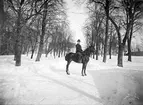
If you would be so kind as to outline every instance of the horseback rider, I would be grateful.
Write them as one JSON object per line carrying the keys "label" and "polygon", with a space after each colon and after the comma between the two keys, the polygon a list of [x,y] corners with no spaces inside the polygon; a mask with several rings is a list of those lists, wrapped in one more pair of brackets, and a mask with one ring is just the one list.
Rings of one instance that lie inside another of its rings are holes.
{"label": "horseback rider", "polygon": [[80,39],[77,40],[76,48],[76,52],[79,63],[81,61],[82,53],[83,52],[82,48],[80,44]]}

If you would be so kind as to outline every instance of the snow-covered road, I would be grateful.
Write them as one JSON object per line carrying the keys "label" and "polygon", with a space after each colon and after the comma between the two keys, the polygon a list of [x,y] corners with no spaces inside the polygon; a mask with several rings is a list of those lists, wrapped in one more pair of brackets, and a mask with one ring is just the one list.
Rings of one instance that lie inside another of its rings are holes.
{"label": "snow-covered road", "polygon": [[121,68],[116,66],[116,56],[112,60],[108,60],[106,64],[101,62],[101,60],[98,61],[91,59],[87,67],[87,76],[83,77],[81,75],[81,64],[71,63],[69,68],[72,75],[66,75],[65,68],[66,63],[64,58],[59,58],[53,59],[52,57],[44,58],[43,56],[40,62],[36,62],[28,57],[24,55],[22,58],[22,67],[15,67],[14,65],[13,56],[1,56],[0,59],[0,105],[24,105],[22,104],[29,105],[142,105],[143,92],[142,94],[143,86],[142,78],[143,74],[142,72],[143,68],[143,59],[136,57],[134,59],[135,62],[125,62],[125,67]]}

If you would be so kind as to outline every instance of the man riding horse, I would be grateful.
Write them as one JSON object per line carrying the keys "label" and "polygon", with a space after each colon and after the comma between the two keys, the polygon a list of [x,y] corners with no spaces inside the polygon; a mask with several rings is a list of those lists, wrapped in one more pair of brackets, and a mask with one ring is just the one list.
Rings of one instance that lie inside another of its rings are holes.
{"label": "man riding horse", "polygon": [[76,51],[78,62],[81,62],[82,60],[82,52],[83,52],[82,48],[80,44],[80,39],[78,39],[77,42],[76,47]]}
{"label": "man riding horse", "polygon": [[89,45],[83,52],[80,44],[80,40],[77,40],[76,49],[76,53],[71,52],[66,54],[65,59],[67,62],[66,68],[66,72],[69,76],[70,75],[69,68],[70,63],[73,61],[77,63],[82,63],[82,71],[81,72],[82,76],[86,76],[87,75],[86,72],[87,62],[88,64],[90,56],[93,52],[94,54],[95,48],[91,43],[90,47]]}

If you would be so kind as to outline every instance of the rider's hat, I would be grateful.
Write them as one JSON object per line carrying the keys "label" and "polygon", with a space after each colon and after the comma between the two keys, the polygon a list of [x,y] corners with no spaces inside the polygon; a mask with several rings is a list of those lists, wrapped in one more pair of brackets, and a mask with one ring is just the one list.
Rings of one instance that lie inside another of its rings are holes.
{"label": "rider's hat", "polygon": [[80,42],[80,39],[78,39],[77,42]]}

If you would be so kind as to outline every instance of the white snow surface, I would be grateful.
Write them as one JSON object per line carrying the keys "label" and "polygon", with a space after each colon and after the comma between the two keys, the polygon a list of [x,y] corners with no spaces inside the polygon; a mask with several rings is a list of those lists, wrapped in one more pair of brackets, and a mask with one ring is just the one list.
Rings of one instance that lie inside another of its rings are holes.
{"label": "white snow surface", "polygon": [[128,62],[126,57],[124,57],[124,67],[120,67],[116,66],[117,64],[117,57],[113,55],[112,59],[107,59],[107,63],[103,63],[101,58],[97,60],[91,58],[87,66],[87,76],[81,76],[81,72],[82,64],[72,62],[69,67],[70,75],[67,75],[65,71],[66,66],[66,62],[64,59],[64,57],[60,58],[47,57],[47,58],[43,55],[40,62],[35,62],[35,58],[30,60],[30,56],[22,55],[22,66],[18,67],[15,66],[15,62],[13,60],[13,56],[11,55],[9,56],[0,56],[0,105],[143,105],[143,57],[133,57],[133,62]]}

